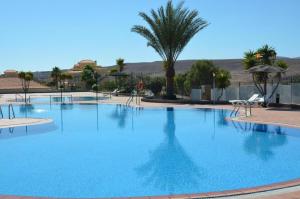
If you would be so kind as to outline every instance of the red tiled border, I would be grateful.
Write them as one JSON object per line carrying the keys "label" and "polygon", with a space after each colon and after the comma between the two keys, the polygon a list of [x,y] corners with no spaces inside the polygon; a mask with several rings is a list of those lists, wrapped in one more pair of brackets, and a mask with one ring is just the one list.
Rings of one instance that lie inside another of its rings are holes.
{"label": "red tiled border", "polygon": [[[96,199],[180,199],[187,198],[185,199],[204,198],[213,198],[229,196],[235,196],[247,194],[251,194],[255,193],[271,191],[281,189],[293,187],[298,186],[300,185],[300,178],[298,179],[284,182],[280,183],[276,183],[269,185],[255,187],[251,188],[247,188],[234,190],[223,191],[217,192],[213,192],[194,194],[182,194],[176,195],[154,196],[134,197],[104,198],[93,198]],[[59,198],[51,197],[34,197],[20,196],[16,196],[0,195],[0,199],[59,199]],[[61,199],[67,199],[65,198],[60,198]]]}

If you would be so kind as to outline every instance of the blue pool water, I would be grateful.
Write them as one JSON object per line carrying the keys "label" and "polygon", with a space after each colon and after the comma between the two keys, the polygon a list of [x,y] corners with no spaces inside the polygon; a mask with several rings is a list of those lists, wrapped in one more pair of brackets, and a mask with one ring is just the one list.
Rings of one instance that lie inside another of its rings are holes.
{"label": "blue pool water", "polygon": [[77,198],[89,197],[151,196],[156,195],[196,193],[251,187],[290,180],[300,177],[300,130],[278,126],[231,122],[224,119],[229,114],[226,110],[198,109],[146,108],[142,109],[130,108],[117,105],[41,105],[15,106],[15,110],[18,117],[30,117],[53,118],[55,123],[43,125],[2,129],[0,135],[0,194],[34,196],[69,197]]}

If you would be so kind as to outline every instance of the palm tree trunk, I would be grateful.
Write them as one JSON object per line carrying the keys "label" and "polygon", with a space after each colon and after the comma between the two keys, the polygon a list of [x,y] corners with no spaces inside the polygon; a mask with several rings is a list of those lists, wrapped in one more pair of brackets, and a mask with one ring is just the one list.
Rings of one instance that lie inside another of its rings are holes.
{"label": "palm tree trunk", "polygon": [[273,89],[270,96],[269,95],[268,101],[271,100],[271,99],[275,93],[275,92],[277,89],[281,81],[281,76],[279,73],[278,80],[278,81],[275,87],[274,89],[273,87]]}
{"label": "palm tree trunk", "polygon": [[175,73],[174,64],[173,62],[169,62],[166,68],[166,97],[169,99],[174,99],[177,97],[174,94],[174,79]]}
{"label": "palm tree trunk", "polygon": [[266,107],[267,105],[267,80],[265,77],[264,84],[264,98],[263,107]]}
{"label": "palm tree trunk", "polygon": [[264,92],[262,87],[261,86],[259,82],[256,82],[254,74],[252,74],[252,77],[254,84],[262,96],[264,95]]}

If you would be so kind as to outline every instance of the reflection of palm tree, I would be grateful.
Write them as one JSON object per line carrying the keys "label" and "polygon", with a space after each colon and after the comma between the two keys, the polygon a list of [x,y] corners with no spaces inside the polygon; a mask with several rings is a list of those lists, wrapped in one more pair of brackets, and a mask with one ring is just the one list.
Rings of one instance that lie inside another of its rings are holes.
{"label": "reflection of palm tree", "polygon": [[150,153],[150,157],[147,162],[136,169],[137,174],[145,178],[145,185],[153,185],[157,187],[162,190],[172,193],[176,190],[189,190],[192,188],[198,187],[198,181],[200,174],[198,168],[188,155],[180,144],[175,135],[175,131],[174,112],[173,108],[167,108],[167,122],[164,129],[166,136],[164,140],[155,150]]}
{"label": "reflection of palm tree", "polygon": [[218,125],[221,126],[227,126],[228,124],[228,120],[226,118],[226,113],[228,112],[223,109],[219,110],[217,110],[219,116],[218,119]]}
{"label": "reflection of palm tree", "polygon": [[128,112],[128,108],[126,107],[124,107],[120,105],[116,105],[116,108],[111,115],[111,117],[117,120],[118,120],[118,125],[120,128],[124,128],[126,123],[126,117]]}
{"label": "reflection of palm tree", "polygon": [[72,110],[74,108],[73,104],[70,103],[66,104],[68,103],[65,103],[61,104],[61,109],[64,110]]}
{"label": "reflection of palm tree", "polygon": [[277,127],[273,130],[269,130],[268,125],[262,124],[254,124],[253,127],[253,131],[250,136],[247,137],[244,143],[244,147],[247,153],[254,154],[256,155],[263,160],[268,160],[273,157],[274,153],[272,150],[277,147],[282,146],[287,143],[287,139],[283,131],[279,126]]}
{"label": "reflection of palm tree", "polygon": [[23,104],[19,106],[20,113],[26,114],[25,115],[26,119],[27,118],[27,114],[30,113],[32,113],[34,109],[34,106],[31,104]]}
{"label": "reflection of palm tree", "polygon": [[19,109],[21,113],[32,113],[34,109],[34,106],[31,104],[23,104],[19,106]]}

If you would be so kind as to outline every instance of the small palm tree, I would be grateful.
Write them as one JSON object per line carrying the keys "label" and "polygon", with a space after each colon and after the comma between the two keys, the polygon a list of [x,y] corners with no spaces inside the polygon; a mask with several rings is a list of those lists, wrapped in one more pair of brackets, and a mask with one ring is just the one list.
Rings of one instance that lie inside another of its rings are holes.
{"label": "small palm tree", "polygon": [[22,88],[24,92],[25,99],[25,103],[27,103],[27,94],[29,90],[30,87],[30,83],[33,79],[33,73],[31,72],[19,72],[18,75],[19,79],[20,78],[22,86]]}
{"label": "small palm tree", "polygon": [[62,72],[61,71],[59,67],[54,67],[52,70],[51,74],[51,78],[52,78],[54,83],[56,87],[56,90],[58,90],[59,79]]}
{"label": "small palm tree", "polygon": [[81,76],[81,80],[85,82],[86,84],[86,89],[91,89],[92,85],[96,83],[97,80],[95,78],[95,72],[96,74],[95,68],[89,65],[86,65],[83,70]]}
{"label": "small palm tree", "polygon": [[274,48],[267,45],[265,45],[263,46],[257,50],[256,55],[256,56],[260,61],[261,64],[266,65],[273,65],[276,59],[276,56],[277,54]]}
{"label": "small palm tree", "polygon": [[222,90],[221,91],[220,97],[219,95],[217,99],[219,101],[223,95],[224,91],[224,89],[225,89],[230,86],[231,82],[230,83],[231,76],[230,72],[226,70],[222,69],[218,69],[217,73],[216,74],[216,80],[215,78],[216,83],[216,87]]}
{"label": "small palm tree", "polygon": [[116,60],[116,63],[119,69],[119,72],[122,72],[124,70],[124,66],[126,65],[124,62],[125,60],[121,58],[120,58]]}
{"label": "small palm tree", "polygon": [[[277,61],[276,63],[276,56],[277,54],[275,49],[274,48],[267,45],[265,45],[255,51],[249,51],[244,54],[244,59],[243,61],[244,67],[247,71],[253,67],[260,65],[268,65],[273,66],[275,65],[283,69],[287,69],[288,65],[283,61]],[[252,72],[252,77],[254,84],[260,93],[265,99],[264,106],[266,106],[268,102],[269,99],[271,99],[275,92],[281,80],[281,73],[277,73],[276,75],[272,77],[268,72]],[[267,83],[270,78],[275,78],[277,79],[277,83],[276,85],[271,92],[271,93],[267,100]]]}
{"label": "small palm tree", "polygon": [[258,64],[257,55],[256,57],[256,52],[250,50],[250,51],[244,53],[244,58],[243,62],[245,70],[247,70],[257,65]]}
{"label": "small palm tree", "polygon": [[174,94],[174,81],[175,71],[174,66],[179,56],[185,47],[193,37],[197,33],[208,25],[206,21],[201,18],[196,10],[190,10],[183,7],[183,2],[174,7],[172,1],[170,0],[167,3],[166,7],[161,7],[156,11],[151,9],[151,17],[143,12],[138,14],[149,24],[149,28],[139,25],[135,25],[132,29],[132,31],[138,33],[148,41],[147,45],[150,46],[160,55],[164,62],[165,73],[166,77],[166,84],[167,98],[176,98]]}

